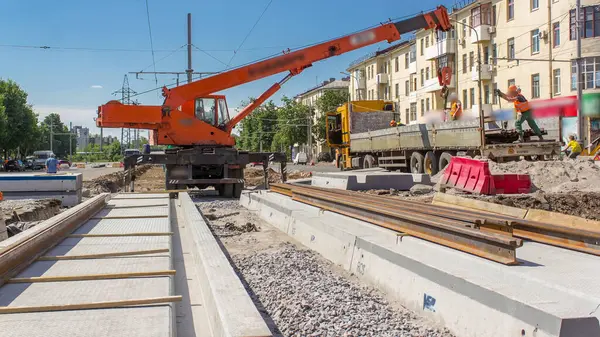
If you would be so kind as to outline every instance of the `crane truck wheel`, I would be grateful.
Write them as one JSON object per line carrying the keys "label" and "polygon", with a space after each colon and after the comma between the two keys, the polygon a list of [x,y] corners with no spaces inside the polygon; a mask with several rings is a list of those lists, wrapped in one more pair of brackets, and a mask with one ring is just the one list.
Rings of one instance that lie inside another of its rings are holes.
{"label": "crane truck wheel", "polygon": [[431,176],[437,174],[439,167],[438,162],[438,158],[434,152],[433,151],[429,151],[425,154],[424,161],[424,172]]}
{"label": "crane truck wheel", "polygon": [[439,167],[438,172],[444,170],[447,165],[449,164],[452,157],[452,154],[448,152],[444,152],[440,155],[439,162]]}
{"label": "crane truck wheel", "polygon": [[413,152],[411,156],[410,162],[411,168],[411,173],[420,174],[424,173],[424,157],[421,153],[417,152]]}

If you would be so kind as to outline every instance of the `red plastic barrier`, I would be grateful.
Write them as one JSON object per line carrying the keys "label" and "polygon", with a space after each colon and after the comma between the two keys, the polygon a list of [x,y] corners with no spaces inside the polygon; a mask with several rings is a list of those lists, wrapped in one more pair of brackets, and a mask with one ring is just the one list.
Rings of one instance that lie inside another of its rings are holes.
{"label": "red plastic barrier", "polygon": [[124,163],[122,162],[120,162],[120,168],[124,168]]}
{"label": "red plastic barrier", "polygon": [[483,161],[460,157],[452,157],[450,162],[440,182],[443,186],[457,189],[468,192],[482,194],[492,194],[493,182],[491,174],[489,169],[489,165],[487,161]]}
{"label": "red plastic barrier", "polygon": [[462,157],[452,157],[451,161],[446,169],[442,178],[440,184],[445,187],[453,188],[472,193],[489,195],[500,194],[512,194],[529,193],[531,189],[531,181],[529,175],[510,174],[496,175],[492,175],[489,169],[489,163],[484,160],[478,160]]}
{"label": "red plastic barrier", "polygon": [[505,174],[503,175],[493,175],[494,188],[495,192],[494,194],[513,194],[530,193],[531,189],[531,180],[529,175],[509,174]]}

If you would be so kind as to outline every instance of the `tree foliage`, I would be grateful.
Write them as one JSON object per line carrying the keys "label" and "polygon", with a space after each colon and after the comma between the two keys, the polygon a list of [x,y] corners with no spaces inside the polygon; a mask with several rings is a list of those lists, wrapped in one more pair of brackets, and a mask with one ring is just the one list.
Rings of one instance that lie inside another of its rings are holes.
{"label": "tree foliage", "polygon": [[0,80],[0,148],[3,152],[3,156],[18,156],[24,153],[28,153],[39,139],[39,134],[37,128],[37,117],[30,106],[27,102],[27,93],[23,90],[13,80]]}
{"label": "tree foliage", "polygon": [[335,112],[338,107],[348,102],[349,98],[349,92],[336,90],[332,91],[325,91],[322,96],[317,99],[315,104],[318,110],[321,114],[317,119],[315,124],[312,129],[313,131],[313,135],[315,139],[321,141],[325,140],[326,136],[326,114],[329,112]]}

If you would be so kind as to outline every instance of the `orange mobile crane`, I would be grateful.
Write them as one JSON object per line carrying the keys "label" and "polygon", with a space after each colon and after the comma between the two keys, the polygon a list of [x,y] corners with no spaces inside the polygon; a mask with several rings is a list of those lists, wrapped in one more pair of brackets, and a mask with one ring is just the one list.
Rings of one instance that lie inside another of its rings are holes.
{"label": "orange mobile crane", "polygon": [[[111,101],[99,107],[96,121],[97,127],[112,128],[135,128],[152,130],[154,145],[174,145],[178,147],[166,150],[164,154],[147,154],[130,156],[125,159],[125,169],[130,171],[136,164],[147,163],[164,164],[166,168],[166,190],[179,189],[191,186],[202,188],[213,186],[225,197],[239,196],[243,187],[243,168],[250,162],[262,162],[265,172],[269,161],[282,162],[282,173],[285,173],[285,155],[281,153],[250,153],[234,149],[235,141],[231,134],[232,128],[280,89],[284,83],[316,62],[383,41],[390,43],[401,39],[401,34],[421,29],[435,29],[446,31],[452,29],[446,8],[441,6],[434,11],[396,22],[388,22],[373,28],[298,50],[231,70],[170,89],[163,87],[162,92],[165,99],[162,106],[125,105],[117,101]],[[230,120],[225,96],[213,94],[219,91],[287,71],[287,75],[268,89]]]}

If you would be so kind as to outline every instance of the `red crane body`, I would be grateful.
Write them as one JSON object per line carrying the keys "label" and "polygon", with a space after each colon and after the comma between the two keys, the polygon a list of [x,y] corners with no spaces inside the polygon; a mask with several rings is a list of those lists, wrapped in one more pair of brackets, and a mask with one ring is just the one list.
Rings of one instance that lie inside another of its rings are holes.
{"label": "red crane body", "polygon": [[[124,105],[117,101],[111,101],[98,108],[97,127],[150,129],[154,131],[153,143],[159,145],[195,146],[201,145],[222,146],[232,146],[236,144],[230,133],[234,126],[280,89],[282,84],[316,62],[383,41],[391,42],[399,40],[402,34],[420,29],[438,29],[447,32],[451,27],[446,7],[440,6],[436,10],[401,21],[384,23],[377,27],[318,44],[248,65],[227,71],[183,85],[169,89],[163,87],[164,104],[160,106]],[[225,97],[214,93],[283,72],[288,72],[284,79],[276,83],[232,119],[229,116]]]}

